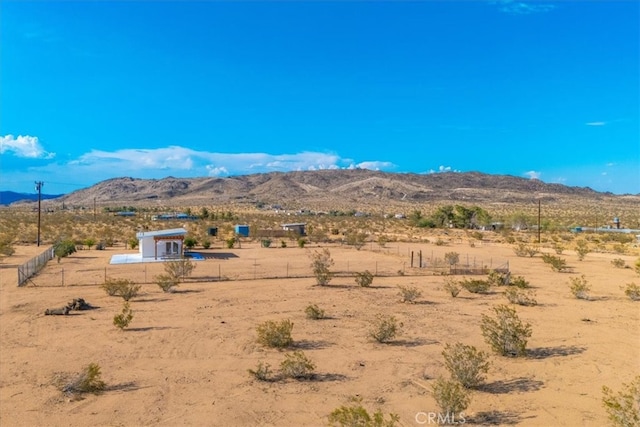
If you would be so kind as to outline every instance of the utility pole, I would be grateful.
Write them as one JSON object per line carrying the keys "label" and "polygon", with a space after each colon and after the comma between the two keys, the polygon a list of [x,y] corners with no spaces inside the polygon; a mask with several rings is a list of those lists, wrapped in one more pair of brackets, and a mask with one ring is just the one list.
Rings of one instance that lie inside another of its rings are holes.
{"label": "utility pole", "polygon": [[37,246],[40,246],[41,238],[40,240],[41,224],[41,194],[42,186],[45,184],[41,181],[37,181],[35,182],[36,186],[35,188],[38,192],[38,220],[37,241]]}
{"label": "utility pole", "polygon": [[541,201],[542,200],[538,199],[538,240],[538,244],[542,243],[541,242]]}

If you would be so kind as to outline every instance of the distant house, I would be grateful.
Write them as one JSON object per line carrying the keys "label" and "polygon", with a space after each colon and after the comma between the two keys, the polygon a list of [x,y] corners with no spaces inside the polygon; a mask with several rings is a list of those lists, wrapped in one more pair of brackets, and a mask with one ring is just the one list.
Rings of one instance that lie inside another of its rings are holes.
{"label": "distant house", "polygon": [[114,213],[114,216],[121,216],[125,217],[136,216],[136,212],[130,211],[121,211]]}
{"label": "distant house", "polygon": [[136,236],[139,241],[139,251],[143,259],[146,258],[173,258],[182,256],[184,239],[188,231],[183,228],[178,228],[174,229],[169,229],[153,231],[138,232]]}
{"label": "distant house", "polygon": [[305,227],[306,227],[306,223],[292,223],[290,224],[282,224],[282,228],[283,230],[293,232],[301,236],[305,236],[306,232]]}

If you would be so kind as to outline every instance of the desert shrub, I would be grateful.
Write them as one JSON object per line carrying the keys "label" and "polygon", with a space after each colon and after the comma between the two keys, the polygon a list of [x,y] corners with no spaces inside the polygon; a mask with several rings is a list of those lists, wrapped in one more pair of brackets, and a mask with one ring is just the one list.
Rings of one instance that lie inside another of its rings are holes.
{"label": "desert shrub", "polygon": [[186,258],[181,258],[181,259],[164,263],[164,269],[166,274],[178,280],[178,281],[183,280],[191,275],[196,266],[192,261]]}
{"label": "desert shrub", "polygon": [[591,288],[584,274],[579,277],[573,277],[569,279],[569,285],[571,293],[578,299],[583,299],[588,300],[589,296],[588,294]]}
{"label": "desert shrub", "polygon": [[636,376],[631,382],[622,384],[622,390],[616,393],[607,386],[602,386],[602,403],[612,424],[617,427],[636,427],[640,426],[640,376]]}
{"label": "desert shrub", "polygon": [[461,288],[456,280],[452,278],[448,277],[444,281],[443,285],[443,289],[450,294],[454,298],[458,295],[461,290]]}
{"label": "desert shrub", "polygon": [[231,237],[227,239],[226,238],[225,242],[227,249],[233,249],[236,243],[236,239],[235,237]]}
{"label": "desert shrub", "polygon": [[534,257],[538,252],[539,254],[539,249],[526,243],[522,242],[516,244],[514,248],[514,253],[519,257]]}
{"label": "desert shrub", "polygon": [[197,245],[197,243],[198,243],[196,238],[192,236],[188,236],[184,238],[184,246],[189,249],[191,249]]}
{"label": "desert shrub", "polygon": [[2,236],[0,239],[0,255],[8,257],[9,256],[13,255],[15,253],[15,249],[13,245],[13,240],[11,237],[7,236]]}
{"label": "desert shrub", "polygon": [[58,263],[59,263],[61,259],[70,255],[76,252],[76,248],[75,243],[71,240],[65,240],[55,243],[53,249]]}
{"label": "desert shrub", "polygon": [[510,279],[508,285],[523,289],[528,288],[530,287],[530,283],[522,276],[515,276],[511,278]]}
{"label": "desert shrub", "polygon": [[74,376],[70,381],[63,385],[62,391],[66,393],[80,394],[85,393],[92,393],[97,394],[103,391],[106,387],[106,383],[101,378],[101,369],[99,365],[95,363],[91,363],[84,368],[80,373]]}
{"label": "desert shrub", "polygon": [[261,246],[265,248],[269,248],[270,247],[272,242],[271,239],[262,239],[261,242]]}
{"label": "desert shrub", "polygon": [[422,294],[422,293],[417,287],[413,286],[406,286],[398,285],[399,291],[400,301],[404,303],[406,302],[410,303],[414,303]]}
{"label": "desert shrub", "polygon": [[555,252],[558,255],[562,255],[562,254],[564,251],[564,246],[558,243],[554,243],[552,246],[552,248]]}
{"label": "desert shrub", "polygon": [[127,328],[133,318],[133,312],[130,308],[129,302],[125,302],[121,313],[114,316],[113,321],[114,325],[121,330]]}
{"label": "desert shrub", "polygon": [[492,308],[495,316],[493,317],[483,314],[481,320],[481,330],[486,342],[499,354],[505,356],[524,356],[526,353],[526,346],[528,339],[532,333],[530,324],[522,322],[514,309],[506,305],[501,304]]}
{"label": "desert shrub", "polygon": [[287,242],[283,240],[279,243],[281,243],[281,248],[286,248],[287,246]]}
{"label": "desert shrub", "polygon": [[513,287],[509,287],[504,294],[508,301],[515,304],[526,306],[534,306],[538,304],[535,298],[535,293],[532,291],[527,291],[519,288]]}
{"label": "desert shrub", "polygon": [[446,243],[443,239],[439,238],[433,243],[437,246],[442,246],[446,245]]}
{"label": "desert shrub", "polygon": [[307,379],[311,377],[315,368],[314,363],[301,351],[295,351],[292,353],[286,354],[284,359],[281,363],[280,367],[281,373],[284,378]]}
{"label": "desert shrub", "polygon": [[92,238],[85,238],[83,242],[84,245],[87,246],[88,250],[89,250],[96,244],[96,240]]}
{"label": "desert shrub", "polygon": [[[101,241],[96,244],[96,250],[105,250],[107,246],[105,241]],[[137,247],[137,244],[136,245]]]}
{"label": "desert shrub", "polygon": [[438,378],[432,385],[432,390],[433,396],[442,413],[446,414],[446,418],[453,417],[455,420],[455,417],[463,412],[468,406],[470,402],[470,397],[469,393],[461,383],[457,381]]}
{"label": "desert shrub", "polygon": [[128,245],[132,250],[137,248],[139,244],[139,240],[136,238],[132,238],[127,241]]}
{"label": "desert shrub", "polygon": [[544,263],[549,264],[553,271],[559,272],[563,271],[567,269],[566,260],[560,257],[549,254],[543,254],[542,259]]}
{"label": "desert shrub", "polygon": [[496,286],[501,286],[508,285],[510,280],[510,273],[504,273],[494,270],[489,272],[487,277],[487,281],[489,285]]}
{"label": "desert shrub", "polygon": [[460,257],[459,253],[455,252],[446,252],[444,256],[444,260],[450,265],[454,265],[458,264]]}
{"label": "desert shrub", "polygon": [[635,261],[634,265],[634,269],[637,274],[640,275],[640,258],[639,258]]}
{"label": "desert shrub", "polygon": [[102,289],[110,296],[118,296],[122,297],[126,302],[138,295],[141,285],[135,284],[132,280],[128,279],[107,279],[103,285],[101,285]]}
{"label": "desert shrub", "polygon": [[465,279],[460,282],[461,286],[469,292],[473,293],[484,294],[488,293],[490,288],[490,284],[487,280],[475,279]]}
{"label": "desert shrub", "polygon": [[625,295],[634,301],[639,301],[640,299],[640,286],[632,282],[625,285],[624,289]]}
{"label": "desert shrub", "polygon": [[260,324],[257,328],[258,342],[268,347],[279,348],[285,348],[290,346],[293,342],[291,334],[294,325],[288,318],[287,320],[275,321],[270,320]]}
{"label": "desert shrub", "polygon": [[619,268],[625,268],[626,263],[625,262],[623,259],[619,258],[616,258],[612,260],[611,259],[611,263],[614,267]]}
{"label": "desert shrub", "polygon": [[261,381],[272,381],[272,373],[270,369],[270,365],[267,363],[259,362],[255,370],[248,369],[249,374],[251,374],[256,380]]}
{"label": "desert shrub", "polygon": [[586,241],[584,240],[578,240],[576,243],[575,251],[577,255],[579,260],[582,261],[585,257],[590,251],[590,250]]}
{"label": "desert shrub", "polygon": [[618,254],[623,254],[627,253],[627,246],[623,245],[625,244],[618,243],[613,245],[613,251]]}
{"label": "desert shrub", "polygon": [[380,343],[387,343],[392,341],[400,332],[402,325],[394,316],[387,316],[378,314],[372,323],[370,331],[370,336]]}
{"label": "desert shrub", "polygon": [[356,248],[356,250],[360,250],[365,244],[367,235],[364,233],[360,233],[354,232],[352,233],[348,233],[345,237],[345,243]]}
{"label": "desert shrub", "polygon": [[173,292],[173,288],[179,285],[179,279],[171,275],[167,274],[161,274],[154,277],[156,284],[165,292]]}
{"label": "desert shrub", "polygon": [[362,406],[359,399],[355,399],[354,405],[348,406],[342,406],[332,411],[328,418],[329,426],[334,427],[394,427],[399,420],[399,416],[395,414],[389,414],[389,419],[385,419],[384,414],[379,410],[371,414]]}
{"label": "desert shrub", "polygon": [[370,287],[373,281],[374,277],[372,273],[367,270],[363,271],[365,272],[356,272],[355,275],[355,282],[361,287]]}
{"label": "desert shrub", "polygon": [[305,239],[301,237],[297,239],[297,244],[299,248],[304,248],[307,242],[306,239]]}
{"label": "desert shrub", "polygon": [[317,306],[316,304],[309,304],[305,309],[305,311],[307,318],[316,320],[325,318],[325,311]]}
{"label": "desert shrub", "polygon": [[312,271],[318,285],[323,286],[328,284],[333,277],[333,273],[329,269],[335,264],[327,247],[320,251],[315,251],[310,255]]}
{"label": "desert shrub", "polygon": [[481,384],[484,379],[483,375],[487,372],[490,364],[488,361],[488,355],[482,351],[478,351],[474,346],[467,345],[460,343],[451,345],[447,343],[442,353],[445,361],[445,366],[450,372],[452,379],[456,380],[466,388],[474,388]]}
{"label": "desert shrub", "polygon": [[204,250],[205,249],[209,249],[211,245],[211,241],[208,239],[204,239],[201,244]]}

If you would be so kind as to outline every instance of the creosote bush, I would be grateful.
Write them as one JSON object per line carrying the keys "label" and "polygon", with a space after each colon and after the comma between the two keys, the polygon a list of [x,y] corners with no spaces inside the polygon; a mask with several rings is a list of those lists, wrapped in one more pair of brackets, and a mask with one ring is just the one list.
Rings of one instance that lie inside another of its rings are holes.
{"label": "creosote bush", "polygon": [[447,418],[453,418],[453,422],[449,419],[449,422],[455,423],[456,417],[461,416],[463,412],[468,406],[470,402],[470,396],[469,392],[459,381],[439,378],[432,384],[432,390],[433,396],[440,409],[441,414],[446,414]]}
{"label": "creosote bush", "polygon": [[127,328],[133,318],[133,312],[130,308],[129,302],[125,302],[121,313],[114,316],[113,321],[114,325],[121,330]]}
{"label": "creosote bush", "polygon": [[483,314],[481,320],[481,330],[486,342],[499,354],[505,356],[522,356],[526,355],[526,346],[528,339],[532,334],[531,325],[527,323],[522,322],[514,309],[506,305],[501,304],[492,308],[494,315],[493,317]]}
{"label": "creosote bush", "polygon": [[458,264],[460,258],[459,253],[455,252],[446,252],[444,256],[444,260],[450,265],[454,265]]}
{"label": "creosote bush", "polygon": [[373,281],[374,277],[372,273],[367,270],[363,271],[365,272],[356,272],[355,275],[355,283],[361,287],[370,287]]}
{"label": "creosote bush", "polygon": [[417,299],[421,297],[422,293],[417,287],[413,286],[406,286],[398,285],[399,291],[400,301],[404,303],[415,303]]}
{"label": "creosote bush", "polygon": [[460,282],[461,286],[469,292],[473,293],[484,294],[489,293],[490,288],[490,284],[487,280],[475,279],[465,279]]}
{"label": "creosote bush", "polygon": [[333,274],[330,270],[334,263],[328,248],[325,248],[321,251],[315,251],[310,255],[312,271],[318,285],[322,286],[327,285],[333,279]]}
{"label": "creosote bush", "polygon": [[326,318],[325,317],[325,311],[322,309],[317,306],[319,305],[313,304],[309,304],[305,309],[306,317],[310,319],[317,320]]}
{"label": "creosote bush", "polygon": [[334,427],[395,427],[397,422],[399,422],[399,416],[396,414],[389,414],[389,418],[386,420],[384,414],[379,410],[371,414],[361,405],[361,398],[354,398],[352,405],[346,406],[344,405],[332,411],[328,418],[329,426]]}
{"label": "creosote bush", "polygon": [[173,292],[173,288],[179,285],[179,279],[167,274],[161,274],[154,277],[157,285],[165,292]]}
{"label": "creosote bush", "polygon": [[622,390],[616,393],[606,385],[602,387],[603,396],[602,401],[604,407],[613,426],[620,427],[636,427],[640,426],[640,376],[636,376],[631,382],[622,384]]}
{"label": "creosote bush", "polygon": [[537,305],[534,292],[529,290],[529,291],[514,287],[510,287],[503,293],[509,302],[520,305],[527,306],[533,306]]}
{"label": "creosote bush", "polygon": [[106,384],[101,378],[101,369],[99,365],[95,363],[91,363],[87,366],[69,382],[62,386],[62,391],[66,393],[75,394],[91,393],[98,394],[106,388]]}
{"label": "creosote bush", "polygon": [[131,280],[127,279],[107,279],[103,285],[101,286],[109,296],[118,296],[122,297],[126,302],[133,298],[137,296],[141,286],[136,284]]}
{"label": "creosote bush", "polygon": [[619,268],[625,268],[626,264],[624,260],[620,258],[616,258],[616,259],[611,260],[611,263],[614,267]]}
{"label": "creosote bush", "polygon": [[402,325],[394,316],[388,315],[389,316],[378,314],[372,323],[372,326],[370,330],[370,336],[380,343],[387,343],[392,341],[400,332]]}
{"label": "creosote bush", "polygon": [[445,361],[445,366],[449,371],[453,380],[456,380],[466,388],[474,388],[479,386],[484,379],[484,375],[488,370],[490,364],[488,361],[488,356],[485,352],[479,351],[473,346],[459,343],[452,344],[446,344],[445,348],[442,353]]}
{"label": "creosote bush", "polygon": [[461,289],[461,288],[456,280],[450,277],[447,277],[444,282],[443,285],[443,289],[453,297],[455,298],[460,293]]}
{"label": "creosote bush", "polygon": [[585,257],[590,251],[589,247],[586,241],[582,240],[578,240],[576,243],[575,251],[580,261],[584,260]]}
{"label": "creosote bush", "polygon": [[634,301],[640,301],[640,286],[639,286],[633,282],[626,284],[624,288],[625,295],[629,298]]}
{"label": "creosote bush", "polygon": [[312,377],[315,369],[315,364],[301,351],[294,351],[293,353],[285,354],[285,359],[282,361],[280,367],[282,378],[304,379],[308,379]]}
{"label": "creosote bush", "polygon": [[291,334],[294,324],[290,320],[286,319],[287,320],[276,321],[270,320],[260,324],[257,328],[258,342],[268,347],[279,348],[285,348],[290,346],[293,342]]}
{"label": "creosote bush", "polygon": [[539,250],[537,247],[521,242],[514,247],[514,251],[517,256],[520,257],[534,257],[538,252],[539,254]]}
{"label": "creosote bush", "polygon": [[549,264],[553,271],[560,272],[566,270],[567,268],[566,260],[560,257],[549,254],[543,254],[542,259],[544,263]]}
{"label": "creosote bush", "polygon": [[589,292],[591,288],[584,274],[579,277],[573,277],[569,279],[569,285],[571,293],[578,299],[582,299],[589,300]]}

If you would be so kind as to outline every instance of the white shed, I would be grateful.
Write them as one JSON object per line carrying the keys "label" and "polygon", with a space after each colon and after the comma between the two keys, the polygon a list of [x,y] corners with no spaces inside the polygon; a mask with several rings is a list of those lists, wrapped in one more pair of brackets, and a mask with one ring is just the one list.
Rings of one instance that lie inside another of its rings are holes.
{"label": "white shed", "polygon": [[173,258],[182,256],[183,252],[183,243],[187,230],[183,228],[177,228],[175,229],[169,229],[145,232],[138,232],[136,236],[139,241],[139,251],[143,259],[146,258]]}

